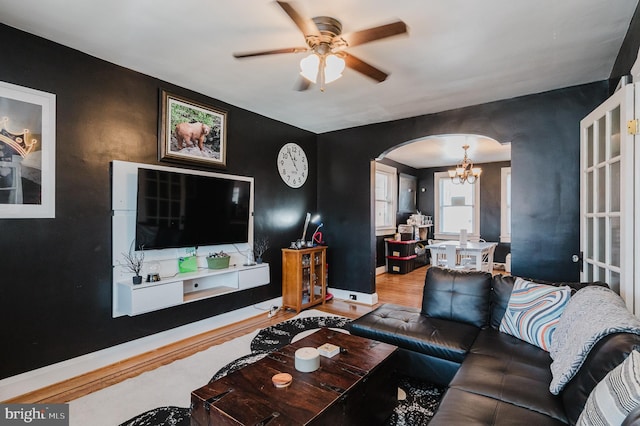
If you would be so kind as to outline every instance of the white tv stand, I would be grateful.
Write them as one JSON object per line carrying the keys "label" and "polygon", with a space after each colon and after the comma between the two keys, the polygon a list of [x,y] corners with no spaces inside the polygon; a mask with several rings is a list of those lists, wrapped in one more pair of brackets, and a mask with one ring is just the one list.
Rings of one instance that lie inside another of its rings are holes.
{"label": "white tv stand", "polygon": [[269,264],[257,264],[249,266],[241,266],[215,270],[207,269],[200,269],[196,272],[179,273],[170,278],[166,278],[156,282],[147,282],[137,285],[132,284],[132,279],[118,281],[113,289],[116,291],[113,317],[127,315],[132,316],[194,301],[213,297],[262,285],[269,283]]}
{"label": "white tv stand", "polygon": [[[133,316],[169,307],[269,284],[270,280],[269,264],[244,265],[253,241],[253,215],[250,216],[248,241],[244,243],[200,247],[198,251],[197,264],[198,268],[196,272],[178,273],[178,258],[186,256],[184,249],[145,250],[141,275],[145,278],[150,271],[151,266],[155,267],[153,273],[159,273],[161,280],[134,285],[132,281],[132,273],[123,268],[123,254],[128,252],[135,237],[136,204],[137,192],[137,175],[139,167],[221,177],[231,177],[220,173],[120,161],[112,161],[112,235],[113,297],[112,314],[114,318],[126,315]],[[230,267],[225,269],[207,269],[206,254],[223,250],[230,255]],[[251,198],[250,209],[253,213],[253,178],[240,176],[230,176],[236,179],[251,181]]]}

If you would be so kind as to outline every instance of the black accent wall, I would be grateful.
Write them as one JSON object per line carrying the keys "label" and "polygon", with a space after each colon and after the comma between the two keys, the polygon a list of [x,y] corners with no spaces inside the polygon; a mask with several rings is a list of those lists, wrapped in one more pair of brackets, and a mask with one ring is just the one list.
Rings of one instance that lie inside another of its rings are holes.
{"label": "black accent wall", "polygon": [[[305,212],[316,211],[316,135],[107,62],[0,24],[4,60],[0,68],[0,80],[56,94],[57,98],[56,159],[56,219],[0,219],[1,251],[0,310],[3,320],[0,337],[4,349],[0,366],[0,378],[6,377],[246,306],[281,295],[281,249],[300,236]],[[213,298],[134,317],[112,318],[110,181],[109,164],[112,159],[157,164],[158,105],[160,88],[228,111],[228,152],[226,168],[215,171],[255,177],[255,235],[267,235],[272,243],[264,258],[271,264],[271,285]],[[306,150],[311,166],[309,179],[301,189],[288,188],[280,179],[276,167],[276,155],[283,143],[296,141]]]}
{"label": "black accent wall", "polygon": [[512,272],[517,275],[552,280],[576,281],[579,275],[578,266],[571,261],[571,255],[579,251],[579,121],[608,96],[609,84],[605,81],[433,114],[325,133],[318,136],[318,204],[324,216],[325,235],[331,246],[328,256],[332,275],[331,286],[367,293],[375,292],[375,273],[374,269],[375,237],[373,229],[372,188],[373,177],[371,160],[397,145],[431,135],[458,133],[480,134],[502,141],[512,141]]}
{"label": "black accent wall", "polygon": [[[375,292],[375,244],[371,184],[374,173],[371,160],[398,144],[433,134],[454,133],[477,133],[512,143],[513,203],[512,267],[514,274],[548,279],[577,280],[578,272],[570,257],[578,248],[578,186],[579,120],[607,97],[610,88],[607,81],[433,114],[317,135],[101,60],[0,24],[4,60],[0,66],[0,80],[57,94],[56,219],[0,219],[1,251],[0,309],[3,321],[0,336],[4,349],[0,369],[3,378],[259,302],[281,294],[280,249],[299,237],[305,212],[322,212],[325,240],[329,243],[330,286],[368,293]],[[255,233],[270,236],[271,246],[264,259],[271,264],[271,285],[133,317],[112,318],[110,185],[109,161],[120,160],[157,164],[157,115],[159,88],[228,110],[228,167],[219,171],[255,177]],[[274,160],[281,145],[292,140],[304,147],[311,166],[309,180],[301,189],[290,189],[279,179]],[[624,46],[626,53],[613,77],[628,73],[639,44],[637,13]]]}

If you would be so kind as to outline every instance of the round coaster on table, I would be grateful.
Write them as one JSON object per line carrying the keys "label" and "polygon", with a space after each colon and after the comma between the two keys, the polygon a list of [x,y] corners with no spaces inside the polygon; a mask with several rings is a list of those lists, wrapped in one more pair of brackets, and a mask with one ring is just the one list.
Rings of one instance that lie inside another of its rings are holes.
{"label": "round coaster on table", "polygon": [[276,374],[272,377],[272,381],[275,387],[280,388],[282,388],[286,387],[290,385],[292,381],[292,377],[290,374],[286,373],[279,373],[277,374]]}

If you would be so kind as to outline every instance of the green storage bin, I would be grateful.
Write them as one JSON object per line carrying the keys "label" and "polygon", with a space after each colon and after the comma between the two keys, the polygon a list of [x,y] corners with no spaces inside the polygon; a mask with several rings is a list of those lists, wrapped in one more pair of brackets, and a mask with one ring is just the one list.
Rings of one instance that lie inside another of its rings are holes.
{"label": "green storage bin", "polygon": [[207,257],[207,262],[209,270],[210,269],[224,269],[229,267],[230,257],[231,256],[225,256],[223,257]]}
{"label": "green storage bin", "polygon": [[190,256],[188,257],[181,257],[178,259],[179,271],[180,273],[193,272],[197,271],[198,267],[197,266],[197,257],[195,256]]}

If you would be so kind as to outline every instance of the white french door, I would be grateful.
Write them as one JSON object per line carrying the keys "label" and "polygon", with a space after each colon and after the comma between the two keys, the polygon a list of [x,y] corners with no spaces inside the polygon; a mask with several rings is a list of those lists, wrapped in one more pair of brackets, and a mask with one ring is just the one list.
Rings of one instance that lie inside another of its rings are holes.
{"label": "white french door", "polygon": [[636,173],[633,167],[636,163],[634,145],[635,136],[628,132],[627,123],[634,118],[634,105],[634,100],[640,100],[637,92],[639,85],[631,84],[623,87],[581,121],[581,238],[580,245],[583,263],[581,281],[603,281],[622,296],[629,310],[637,314],[640,309],[640,289],[636,289],[636,283],[640,285],[634,265],[635,247],[634,241],[638,240],[634,222],[637,201],[640,197],[636,197],[640,172]]}

